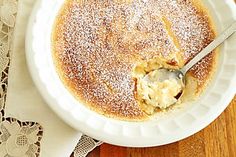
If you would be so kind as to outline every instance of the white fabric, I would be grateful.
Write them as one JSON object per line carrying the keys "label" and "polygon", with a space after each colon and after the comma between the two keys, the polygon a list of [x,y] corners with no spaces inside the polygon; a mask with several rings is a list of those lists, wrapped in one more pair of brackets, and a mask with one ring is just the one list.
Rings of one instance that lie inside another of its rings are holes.
{"label": "white fabric", "polygon": [[24,43],[25,39],[25,33],[28,21],[29,16],[35,0],[18,0],[18,10],[14,37],[13,42],[13,46],[10,70],[9,75],[9,82],[5,112],[7,114],[6,116],[14,117],[20,120],[29,121],[34,121],[39,123],[43,128],[43,138],[41,142],[40,157],[69,157],[76,145],[79,140],[81,133],[73,129],[66,124],[58,117],[52,112],[48,106],[41,97],[34,85],[28,71],[27,65],[26,64]]}

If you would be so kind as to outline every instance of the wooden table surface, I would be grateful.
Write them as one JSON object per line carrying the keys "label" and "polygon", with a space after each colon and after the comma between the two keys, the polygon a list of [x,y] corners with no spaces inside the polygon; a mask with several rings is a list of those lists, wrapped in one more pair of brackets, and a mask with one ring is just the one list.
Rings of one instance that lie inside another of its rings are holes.
{"label": "wooden table surface", "polygon": [[88,157],[236,157],[236,95],[231,103],[223,113],[213,122],[207,127],[201,131],[181,141],[166,145],[157,147],[147,148],[136,148],[120,147],[107,144],[103,144],[99,147],[98,147],[89,154]]}
{"label": "wooden table surface", "polygon": [[204,129],[197,133],[181,141],[166,145],[157,147],[147,148],[136,148],[120,147],[107,144],[103,144],[92,151],[87,157],[236,157],[236,95],[227,108],[217,119]]}

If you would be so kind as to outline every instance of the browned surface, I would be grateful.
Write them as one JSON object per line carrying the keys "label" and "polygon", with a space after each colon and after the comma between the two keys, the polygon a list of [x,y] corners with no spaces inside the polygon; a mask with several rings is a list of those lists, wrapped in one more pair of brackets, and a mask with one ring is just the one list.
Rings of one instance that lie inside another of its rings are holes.
{"label": "browned surface", "polygon": [[[145,120],[147,117],[140,108],[134,96],[134,82],[132,76],[132,70],[134,66],[142,61],[148,61],[158,56],[166,62],[172,60],[179,61],[178,66],[181,67],[187,61],[199,52],[212,41],[215,35],[205,9],[195,5],[191,0],[186,1],[184,0],[173,3],[169,0],[151,0],[146,3],[138,1],[128,1],[133,3],[122,5],[115,2],[107,0],[101,1],[88,0],[80,4],[81,0],[68,0],[65,6],[60,13],[55,23],[55,30],[52,37],[54,53],[53,54],[58,73],[61,79],[70,92],[79,100],[95,111],[107,116],[130,121],[137,120]],[[205,86],[211,77],[214,66],[215,55],[209,55],[191,69],[191,73],[196,79],[199,89]],[[124,0],[118,0],[120,3]]]}
{"label": "browned surface", "polygon": [[104,144],[97,148],[88,155],[88,157],[236,157],[236,96],[225,111],[212,123],[206,128],[190,137],[175,143],[163,146],[150,148],[137,148],[119,147],[107,144]]}

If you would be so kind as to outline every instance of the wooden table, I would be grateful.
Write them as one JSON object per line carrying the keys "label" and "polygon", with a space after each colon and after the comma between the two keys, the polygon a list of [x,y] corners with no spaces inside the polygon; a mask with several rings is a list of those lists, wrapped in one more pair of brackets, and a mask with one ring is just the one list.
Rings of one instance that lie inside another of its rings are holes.
{"label": "wooden table", "polygon": [[103,144],[99,147],[98,147],[89,154],[88,157],[206,157],[236,157],[236,95],[231,103],[223,113],[213,122],[207,127],[201,131],[195,134],[190,137],[175,143],[158,147],[146,148],[134,148],[120,147],[107,144]]}
{"label": "wooden table", "polygon": [[231,103],[223,113],[213,122],[207,127],[201,131],[185,139],[175,143],[167,145],[157,147],[147,148],[136,148],[120,147],[107,144],[103,144],[99,147],[98,147],[89,154],[88,157],[236,157],[236,95]]}

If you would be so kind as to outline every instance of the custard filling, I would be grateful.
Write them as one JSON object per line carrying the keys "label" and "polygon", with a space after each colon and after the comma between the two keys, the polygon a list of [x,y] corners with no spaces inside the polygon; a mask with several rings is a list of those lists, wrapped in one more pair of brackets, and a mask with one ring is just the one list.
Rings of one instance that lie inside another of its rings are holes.
{"label": "custard filling", "polygon": [[163,64],[165,60],[161,60],[156,58],[151,60],[147,62],[144,62],[136,66],[133,71],[133,76],[136,81],[136,86],[135,90],[136,94],[135,95],[137,100],[140,107],[144,112],[148,114],[152,114],[154,113],[156,109],[166,109],[179,101],[179,95],[181,95],[184,86],[182,81],[180,79],[176,79],[174,73],[166,78],[167,75],[165,75],[166,71],[167,70],[163,68],[167,68],[176,69],[179,67],[175,67],[167,64]]}

